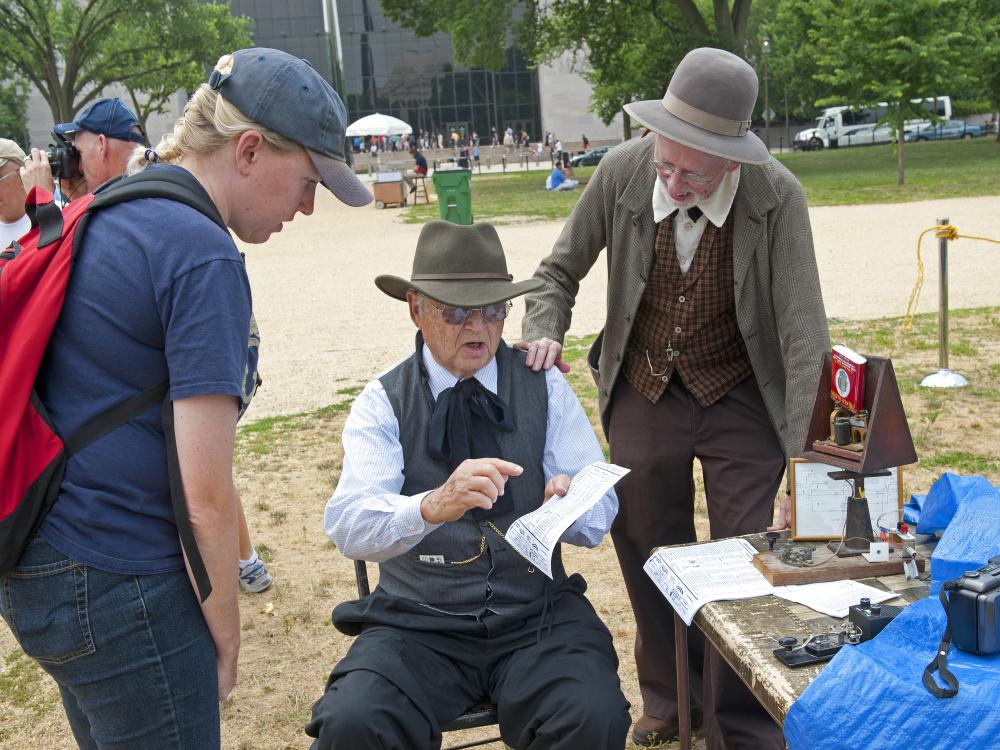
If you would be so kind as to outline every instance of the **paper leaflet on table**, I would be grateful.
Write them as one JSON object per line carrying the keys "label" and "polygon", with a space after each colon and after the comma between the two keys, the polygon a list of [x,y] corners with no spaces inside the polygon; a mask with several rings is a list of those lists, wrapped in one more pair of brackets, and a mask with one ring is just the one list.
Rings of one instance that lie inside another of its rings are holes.
{"label": "paper leaflet on table", "polygon": [[629,473],[630,469],[603,462],[595,462],[582,469],[571,481],[570,488],[565,496],[554,496],[535,510],[517,519],[506,532],[505,538],[516,550],[539,570],[552,579],[551,563],[553,552],[563,533],[581,516],[598,502],[619,479]]}
{"label": "paper leaflet on table", "polygon": [[758,552],[746,539],[734,538],[700,544],[659,549],[647,560],[644,569],[686,624],[690,625],[700,607],[711,601],[736,600],[771,594],[796,602],[833,617],[847,617],[849,606],[858,604],[863,596],[875,603],[893,598],[897,595],[852,580],[788,586],[772,586],[752,564],[752,558]]}
{"label": "paper leaflet on table", "polygon": [[778,597],[801,604],[824,614],[834,617],[847,617],[850,606],[859,604],[862,597],[866,597],[873,603],[879,603],[898,597],[896,593],[879,589],[878,589],[851,579],[802,585],[775,586],[773,593]]}
{"label": "paper leaflet on table", "polygon": [[710,601],[743,599],[773,593],[773,587],[752,564],[752,557],[758,552],[746,539],[734,538],[700,544],[659,549],[645,562],[644,569],[686,624],[690,626],[699,608]]}

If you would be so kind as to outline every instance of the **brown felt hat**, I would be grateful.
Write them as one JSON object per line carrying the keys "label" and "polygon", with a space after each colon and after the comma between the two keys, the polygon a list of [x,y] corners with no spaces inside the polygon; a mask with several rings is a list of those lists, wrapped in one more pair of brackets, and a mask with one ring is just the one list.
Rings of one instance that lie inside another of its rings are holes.
{"label": "brown felt hat", "polygon": [[662,99],[635,102],[624,105],[625,111],[634,119],[651,130],[676,142],[703,152],[742,163],[761,164],[769,161],[770,155],[763,141],[750,130],[752,114],[758,91],[758,78],[752,67],[743,59],[727,51],[713,48],[699,48],[688,52],[678,65]]}
{"label": "brown felt hat", "polygon": [[515,283],[508,272],[504,253],[500,240],[493,226],[486,223],[459,225],[436,219],[424,225],[419,236],[409,279],[385,274],[376,277],[375,284],[382,291],[393,298],[405,300],[408,289],[414,289],[431,298],[447,305],[463,307],[479,307],[507,300],[541,288],[545,282],[539,279],[531,279]]}

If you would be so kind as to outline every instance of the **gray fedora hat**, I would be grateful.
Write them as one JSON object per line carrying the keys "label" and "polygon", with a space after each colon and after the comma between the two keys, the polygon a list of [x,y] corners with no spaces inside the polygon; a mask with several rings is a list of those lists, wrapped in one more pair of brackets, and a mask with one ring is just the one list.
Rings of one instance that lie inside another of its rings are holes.
{"label": "gray fedora hat", "polygon": [[624,105],[625,112],[651,130],[671,140],[703,152],[742,163],[760,164],[769,161],[770,156],[764,143],[750,130],[752,114],[758,91],[758,78],[752,67],[740,57],[724,50],[712,48],[700,48],[689,51],[678,65],[661,100],[645,100]]}
{"label": "gray fedora hat", "polygon": [[419,236],[409,279],[384,274],[376,277],[375,284],[382,291],[393,298],[405,300],[408,289],[415,289],[428,297],[448,305],[463,307],[481,307],[513,298],[541,288],[545,282],[539,279],[531,279],[515,283],[508,272],[504,253],[500,240],[493,226],[486,223],[459,225],[435,219],[425,224]]}

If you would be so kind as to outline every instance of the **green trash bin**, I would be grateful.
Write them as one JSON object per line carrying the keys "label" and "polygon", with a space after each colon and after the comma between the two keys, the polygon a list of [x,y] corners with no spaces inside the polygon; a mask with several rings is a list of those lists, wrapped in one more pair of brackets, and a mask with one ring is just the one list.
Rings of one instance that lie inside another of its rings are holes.
{"label": "green trash bin", "polygon": [[471,170],[463,169],[454,169],[450,170],[435,170],[432,176],[434,187],[437,194],[440,218],[453,223],[469,225],[473,223],[471,200]]}

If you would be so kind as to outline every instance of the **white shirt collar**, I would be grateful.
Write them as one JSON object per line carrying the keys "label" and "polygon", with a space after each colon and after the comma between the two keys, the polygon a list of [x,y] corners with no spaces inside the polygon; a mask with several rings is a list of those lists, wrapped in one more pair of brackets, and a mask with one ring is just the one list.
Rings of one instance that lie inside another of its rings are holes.
{"label": "white shirt collar", "polygon": [[[434,358],[428,347],[424,344],[422,348],[422,357],[428,376],[428,383],[435,401],[444,389],[454,386],[460,379],[440,365]],[[494,356],[488,363],[473,376],[486,388],[492,393],[497,394],[497,370],[496,357]]]}
{"label": "white shirt collar", "polygon": [[[721,227],[724,223],[730,210],[739,184],[740,167],[731,172],[727,172],[718,186],[709,196],[696,204],[707,218],[717,227]],[[652,205],[655,223],[658,223],[678,209],[677,205],[670,197],[662,182],[657,175],[652,193]]]}

